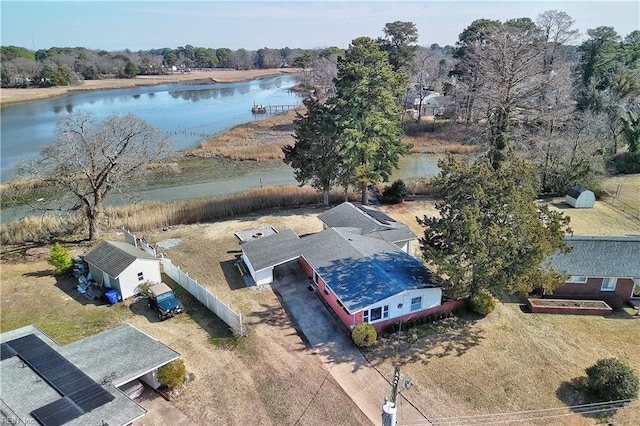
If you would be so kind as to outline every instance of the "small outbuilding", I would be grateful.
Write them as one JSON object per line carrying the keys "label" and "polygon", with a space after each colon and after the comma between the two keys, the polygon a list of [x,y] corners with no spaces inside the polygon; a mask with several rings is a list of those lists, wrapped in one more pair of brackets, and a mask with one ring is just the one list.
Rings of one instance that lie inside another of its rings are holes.
{"label": "small outbuilding", "polygon": [[570,189],[567,193],[565,197],[565,202],[571,206],[575,208],[593,208],[595,201],[595,196],[593,192],[585,188],[581,187],[575,187]]}
{"label": "small outbuilding", "polygon": [[110,241],[104,241],[85,256],[85,260],[88,264],[93,279],[104,287],[117,289],[122,299],[125,299],[140,293],[142,283],[157,283],[161,282],[160,260],[138,248],[126,243]]}

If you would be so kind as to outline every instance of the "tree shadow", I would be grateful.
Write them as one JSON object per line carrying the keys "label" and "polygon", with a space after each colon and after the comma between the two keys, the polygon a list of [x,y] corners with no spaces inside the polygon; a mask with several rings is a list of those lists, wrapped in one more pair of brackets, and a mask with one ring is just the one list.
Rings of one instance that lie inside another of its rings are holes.
{"label": "tree shadow", "polygon": [[[166,319],[165,321],[179,321],[192,320],[210,335],[212,339],[222,339],[233,338],[234,334],[232,330],[229,326],[186,290],[167,276],[163,276],[163,280],[174,292],[177,300],[183,307],[183,313],[179,314],[175,317]],[[132,304],[131,310],[135,313],[139,312],[152,322],[156,322],[161,321],[153,310],[149,309],[147,299],[143,297],[138,300],[135,304],[140,306],[134,309]]]}
{"label": "tree shadow", "polygon": [[564,381],[556,391],[557,398],[564,403],[571,412],[588,418],[597,419],[601,421],[616,414],[619,409],[624,408],[624,405],[619,403],[603,403],[598,401],[589,394],[586,389],[586,376],[583,376],[574,378],[570,381]]}
{"label": "tree shadow", "polygon": [[220,267],[222,271],[226,281],[228,285],[231,290],[236,290],[241,289],[246,287],[245,282],[236,264],[239,259],[235,258],[233,259],[219,262]]}
{"label": "tree shadow", "polygon": [[463,355],[472,348],[479,345],[485,338],[485,330],[474,326],[476,319],[464,310],[462,315],[443,319],[433,323],[424,325],[382,336],[379,343],[373,348],[365,353],[374,366],[381,364],[390,356],[397,356],[401,363],[417,363],[428,364],[430,360],[454,356],[458,357]]}
{"label": "tree shadow", "polygon": [[77,278],[67,275],[55,277],[56,281],[55,286],[66,294],[70,298],[79,303],[83,305],[93,305],[95,306],[108,305],[108,301],[104,298],[100,297],[98,298],[90,299],[86,296],[78,291],[76,287],[78,283]]}

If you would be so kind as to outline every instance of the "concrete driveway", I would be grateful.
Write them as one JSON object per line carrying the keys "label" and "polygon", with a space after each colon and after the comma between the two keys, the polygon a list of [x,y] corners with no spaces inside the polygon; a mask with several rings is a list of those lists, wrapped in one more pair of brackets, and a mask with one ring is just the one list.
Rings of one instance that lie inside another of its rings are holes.
{"label": "concrete driveway", "polygon": [[[310,290],[310,281],[295,261],[276,268],[272,287],[279,296],[292,321],[314,352],[321,360],[324,366],[345,391],[375,425],[381,424],[383,399],[391,394],[391,383],[368,362],[353,343],[346,328],[328,309],[321,301],[315,290]],[[397,423],[401,424],[416,420],[427,420],[401,393],[398,397]],[[393,375],[393,371],[385,372],[390,379]]]}

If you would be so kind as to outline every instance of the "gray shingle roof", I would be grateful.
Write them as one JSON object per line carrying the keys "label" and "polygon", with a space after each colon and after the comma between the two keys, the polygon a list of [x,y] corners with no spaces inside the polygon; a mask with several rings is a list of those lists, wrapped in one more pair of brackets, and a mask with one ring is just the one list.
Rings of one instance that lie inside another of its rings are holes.
{"label": "gray shingle roof", "polygon": [[560,254],[552,257],[552,265],[556,271],[566,273],[573,276],[606,277],[623,277],[636,278],[640,277],[640,236],[610,237],[572,236],[564,240],[574,249],[570,254]]}
{"label": "gray shingle roof", "polygon": [[[146,410],[114,387],[120,384],[119,379],[124,379],[126,374],[134,374],[141,375],[158,366],[157,361],[165,363],[179,355],[174,351],[132,326],[126,324],[116,328],[65,346],[60,346],[52,340],[36,327],[28,326],[0,334],[0,342],[8,342],[15,339],[33,334],[81,370],[116,398],[70,421],[65,425],[80,426],[95,424],[125,425],[133,422],[146,414]],[[4,404],[4,409],[8,408],[13,416],[19,417],[24,424],[38,424],[30,413],[35,410],[61,398],[60,396],[47,382],[43,380],[30,368],[24,368],[16,357],[10,357],[1,361],[0,390]],[[102,378],[113,371],[117,372],[116,377],[111,384],[102,384]]]}
{"label": "gray shingle roof", "polygon": [[361,234],[395,243],[412,240],[418,237],[404,224],[397,222],[387,215],[372,207],[366,206],[357,206],[349,202],[345,202],[319,215],[318,218],[330,228],[359,228]]}
{"label": "gray shingle roof", "polygon": [[241,243],[242,250],[249,259],[255,271],[259,271],[266,268],[283,263],[296,258],[300,255],[298,249],[297,243],[300,239],[290,228],[282,232],[264,236],[254,240],[246,241]]}
{"label": "gray shingle roof", "polygon": [[85,260],[96,267],[105,272],[112,277],[117,277],[129,266],[137,259],[143,259],[160,261],[160,260],[138,248],[127,243],[110,241],[104,241],[85,256]]}
{"label": "gray shingle roof", "polygon": [[240,244],[250,263],[258,270],[278,265],[301,256],[318,272],[348,310],[353,313],[365,307],[407,290],[434,286],[430,271],[417,260],[392,243],[343,228],[329,228],[321,232],[300,238],[291,230],[284,231],[280,237],[276,238],[279,234],[268,236]]}

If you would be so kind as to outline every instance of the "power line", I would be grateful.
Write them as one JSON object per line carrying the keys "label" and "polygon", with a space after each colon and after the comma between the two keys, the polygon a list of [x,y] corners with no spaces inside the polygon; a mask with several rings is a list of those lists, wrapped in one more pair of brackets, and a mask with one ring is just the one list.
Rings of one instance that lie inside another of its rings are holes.
{"label": "power line", "polygon": [[[562,407],[497,413],[435,418],[431,418],[425,422],[425,420],[414,420],[408,421],[403,424],[412,425],[424,425],[428,424],[439,425],[444,425],[450,423],[454,423],[459,426],[467,424],[479,424],[476,422],[482,422],[482,424],[498,424],[508,422],[515,422],[537,420],[574,415],[590,414],[610,410],[614,408],[631,408],[640,407],[640,404],[627,405],[623,407],[618,407],[622,404],[627,404],[638,401],[637,397],[636,399],[629,399],[586,404]],[[503,420],[499,418],[507,416],[524,416],[524,418]],[[571,413],[552,413],[565,410],[571,410]],[[532,417],[534,414],[539,416]]]}

